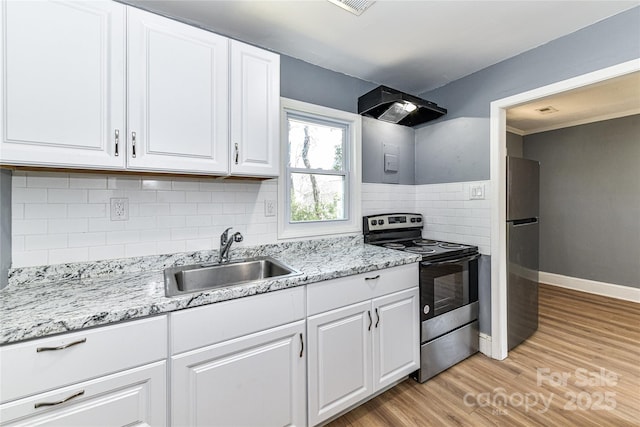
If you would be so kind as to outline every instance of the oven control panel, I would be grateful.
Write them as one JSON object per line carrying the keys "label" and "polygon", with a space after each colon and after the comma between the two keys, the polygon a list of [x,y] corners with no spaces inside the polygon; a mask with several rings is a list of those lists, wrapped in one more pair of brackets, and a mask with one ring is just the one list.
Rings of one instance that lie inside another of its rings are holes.
{"label": "oven control panel", "polygon": [[384,215],[369,216],[363,217],[363,228],[365,232],[370,231],[378,231],[398,229],[417,228],[423,228],[423,217],[419,214],[382,214]]}

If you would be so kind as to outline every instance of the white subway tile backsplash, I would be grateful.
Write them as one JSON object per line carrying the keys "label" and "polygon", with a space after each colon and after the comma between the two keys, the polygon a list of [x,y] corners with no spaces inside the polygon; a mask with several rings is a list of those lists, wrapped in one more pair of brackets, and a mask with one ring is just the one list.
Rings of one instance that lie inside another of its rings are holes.
{"label": "white subway tile backsplash", "polygon": [[195,179],[188,179],[174,179],[172,182],[172,189],[174,190],[193,191],[197,191],[199,188],[199,181]]}
{"label": "white subway tile backsplash", "polygon": [[141,188],[141,178],[136,177],[118,176],[109,176],[107,179],[107,189],[116,189],[133,190]]}
{"label": "white subway tile backsplash", "polygon": [[88,255],[89,260],[100,260],[121,258],[125,257],[125,245],[106,245],[104,246],[90,247]]}
{"label": "white subway tile backsplash", "polygon": [[109,214],[109,210],[106,204],[98,203],[100,204],[68,204],[68,218],[105,218]]}
{"label": "white subway tile backsplash", "polygon": [[[253,182],[199,178],[141,178],[136,176],[16,171],[12,177],[13,200],[13,267],[80,260],[112,259],[127,256],[180,252],[189,250],[217,248],[218,236],[227,226],[243,233],[245,240],[239,246],[277,242],[277,217],[264,217],[264,200],[277,200],[277,179]],[[426,219],[424,236],[457,242],[477,244],[485,254],[490,252],[490,204],[488,191],[485,200],[469,200],[469,182],[418,186],[362,183],[362,215],[368,215],[402,211],[422,213]],[[129,219],[125,221],[110,221],[110,200],[113,196],[129,198]]]}
{"label": "white subway tile backsplash", "polygon": [[35,203],[29,203],[25,204],[24,215],[24,219],[45,218],[47,219],[52,218],[67,218],[67,204],[57,204]]}
{"label": "white subway tile backsplash", "polygon": [[41,234],[37,235],[25,235],[25,251],[32,251],[46,249],[54,249],[65,248],[67,247],[68,235],[66,234]]}
{"label": "white subway tile backsplash", "polygon": [[41,172],[39,173],[28,173],[26,179],[26,183],[27,187],[34,188],[69,188],[69,179],[68,174],[64,174],[53,172]]}
{"label": "white subway tile backsplash", "polygon": [[187,203],[208,203],[212,201],[212,196],[210,192],[204,191],[187,191],[185,194]]}
{"label": "white subway tile backsplash", "polygon": [[133,230],[128,230],[126,231],[112,231],[106,233],[106,244],[109,245],[122,244],[139,242],[139,231]]}
{"label": "white subway tile backsplash", "polygon": [[30,235],[47,234],[48,230],[47,219],[12,219],[12,233],[23,236],[26,235]]}
{"label": "white subway tile backsplash", "polygon": [[125,257],[130,257],[152,255],[157,254],[157,247],[156,242],[147,242],[145,243],[133,243],[125,245]]}
{"label": "white subway tile backsplash", "polygon": [[50,203],[87,203],[88,199],[87,190],[83,189],[47,189],[47,201]]}
{"label": "white subway tile backsplash", "polygon": [[197,215],[197,204],[193,203],[170,203],[170,215]]}
{"label": "white subway tile backsplash", "polygon": [[169,179],[142,179],[141,186],[143,190],[172,190],[171,180]]}
{"label": "white subway tile backsplash", "polygon": [[186,192],[182,191],[157,191],[157,203],[184,203],[186,200]]}
{"label": "white subway tile backsplash", "polygon": [[68,247],[87,247],[105,245],[106,239],[106,232],[91,232],[89,233],[72,233],[68,234]]}
{"label": "white subway tile backsplash", "polygon": [[139,204],[138,216],[142,217],[157,216],[167,216],[171,214],[170,203],[156,203],[146,204]]}
{"label": "white subway tile backsplash", "polygon": [[96,174],[75,174],[69,176],[69,188],[95,189],[107,189],[107,177]]}
{"label": "white subway tile backsplash", "polygon": [[122,198],[126,196],[124,190],[116,190],[94,189],[89,189],[88,192],[88,202],[93,204],[94,203],[102,203],[109,204],[111,198]]}
{"label": "white subway tile backsplash", "polygon": [[12,188],[12,203],[47,203],[47,189],[41,188],[27,188],[20,187],[16,188]]}
{"label": "white subway tile backsplash", "polygon": [[30,250],[28,251],[20,252],[12,251],[12,266],[31,266],[44,265],[49,263],[48,260],[49,250]]}

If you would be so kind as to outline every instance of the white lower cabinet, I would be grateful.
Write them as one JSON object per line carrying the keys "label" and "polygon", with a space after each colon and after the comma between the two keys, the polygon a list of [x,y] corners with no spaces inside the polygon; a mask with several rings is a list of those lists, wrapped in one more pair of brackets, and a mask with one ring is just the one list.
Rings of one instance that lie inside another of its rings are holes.
{"label": "white lower cabinet", "polygon": [[161,426],[166,425],[166,413],[165,409],[166,397],[166,361],[160,361],[152,364],[92,380],[0,405],[0,426],[76,426],[80,427],[93,426],[134,426],[138,425]]}
{"label": "white lower cabinet", "polygon": [[[386,388],[419,368],[419,293],[417,285],[417,265],[382,270],[372,273],[324,282],[314,289],[314,285],[310,285],[308,293],[309,316],[307,321],[308,337],[308,421],[310,426],[314,426],[339,414]],[[321,312],[332,306],[338,308]]]}
{"label": "white lower cabinet", "polygon": [[171,338],[171,418],[173,426],[262,426],[269,427],[306,425],[306,373],[305,286],[287,289],[172,313],[170,317]]}
{"label": "white lower cabinet", "polygon": [[306,406],[305,356],[304,351],[305,321],[296,322],[172,357],[172,425],[180,426],[300,426],[305,424]]}
{"label": "white lower cabinet", "polygon": [[372,360],[371,333],[369,329],[371,303],[367,301],[308,318],[309,351],[308,358],[309,390],[309,425],[314,425],[338,413],[371,394],[373,389],[371,370]]}

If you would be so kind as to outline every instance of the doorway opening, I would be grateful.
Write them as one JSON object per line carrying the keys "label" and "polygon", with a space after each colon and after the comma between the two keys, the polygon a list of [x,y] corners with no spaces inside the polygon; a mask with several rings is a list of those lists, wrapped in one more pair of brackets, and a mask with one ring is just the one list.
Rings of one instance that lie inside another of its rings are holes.
{"label": "doorway opening", "polygon": [[507,110],[543,98],[564,93],[635,72],[640,70],[640,58],[610,67],[535,89],[491,102],[490,123],[490,184],[492,193],[497,197],[492,197],[491,208],[491,348],[491,357],[500,360],[507,358],[507,302],[506,227],[506,148]]}

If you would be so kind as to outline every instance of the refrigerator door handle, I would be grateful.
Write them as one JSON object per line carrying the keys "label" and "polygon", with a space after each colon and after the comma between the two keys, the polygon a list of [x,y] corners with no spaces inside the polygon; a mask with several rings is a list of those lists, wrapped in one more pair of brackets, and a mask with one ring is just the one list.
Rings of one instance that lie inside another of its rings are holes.
{"label": "refrigerator door handle", "polygon": [[507,222],[511,222],[514,227],[524,226],[532,224],[538,223],[538,218],[527,218],[529,219],[513,220]]}

